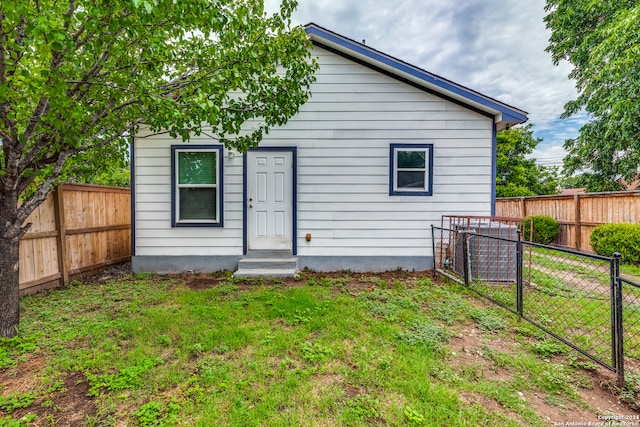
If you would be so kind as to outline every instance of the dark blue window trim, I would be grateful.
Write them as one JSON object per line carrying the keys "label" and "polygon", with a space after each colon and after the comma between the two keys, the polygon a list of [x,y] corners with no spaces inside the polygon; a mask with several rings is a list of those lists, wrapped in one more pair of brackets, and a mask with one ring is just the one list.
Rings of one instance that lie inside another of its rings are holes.
{"label": "dark blue window trim", "polygon": [[[206,145],[180,144],[178,145],[171,145],[171,223],[172,227],[224,227],[224,172],[223,145]],[[214,223],[212,222],[187,222],[183,223],[177,222],[176,211],[176,200],[177,180],[175,172],[176,168],[176,154],[177,150],[196,150],[217,151],[218,165],[218,192],[219,214],[219,221]]]}
{"label": "dark blue window trim", "polygon": [[[292,167],[293,171],[292,182],[292,228],[292,254],[297,256],[297,147],[293,146],[276,146],[272,147],[255,147],[250,149],[250,151],[290,151],[292,154]],[[247,201],[248,197],[247,190],[247,154],[243,154],[243,254],[246,255],[248,251],[248,216]]]}
{"label": "dark blue window trim", "polygon": [[[389,196],[432,196],[433,167],[433,144],[390,144],[389,159]],[[396,149],[407,149],[405,148],[414,149],[426,149],[428,152],[427,179],[428,179],[426,191],[412,191],[394,190],[396,177],[395,156]]]}
{"label": "dark blue window trim", "polygon": [[130,192],[131,196],[130,198],[131,220],[131,255],[134,256],[136,255],[136,192],[135,169],[135,138],[136,137],[132,136],[130,141],[130,151],[129,155],[130,163]]}

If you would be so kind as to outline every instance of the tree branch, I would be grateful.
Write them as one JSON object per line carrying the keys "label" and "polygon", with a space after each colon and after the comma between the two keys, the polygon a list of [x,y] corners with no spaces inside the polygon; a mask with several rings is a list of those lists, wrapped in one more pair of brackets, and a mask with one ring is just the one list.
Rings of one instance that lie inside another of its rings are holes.
{"label": "tree branch", "polygon": [[[8,49],[6,46],[6,39],[7,35],[2,31],[0,31],[0,85],[6,86],[8,77],[13,76],[18,67],[17,66],[23,55],[21,51],[12,50],[17,54],[15,60],[11,61],[13,64],[13,70],[7,70],[7,60],[6,53]],[[0,118],[6,127],[15,137],[17,134],[16,120],[10,120],[8,116],[11,108],[11,102],[5,102],[0,105]],[[25,34],[24,30],[25,20],[24,16],[21,16],[19,25],[15,27],[16,35],[15,43],[19,46],[23,46]],[[7,16],[1,13],[0,18],[0,30],[2,29],[2,25]]]}
{"label": "tree branch", "polygon": [[[71,152],[71,155],[79,153],[105,144],[104,140],[94,145],[95,141],[102,137],[107,128],[103,127],[99,129],[95,129],[96,124],[110,115],[138,102],[135,98],[116,106],[116,101],[112,99],[108,104],[92,115],[82,128],[81,133],[87,135],[91,129],[95,136],[86,140],[83,146],[75,148],[69,148],[64,152]],[[44,134],[40,136],[39,140],[19,162],[19,174],[28,169],[37,170],[42,168],[58,161],[58,153],[47,157],[45,155],[48,146],[58,144],[65,147],[64,139],[58,137],[50,138],[48,134]],[[26,183],[20,187],[22,192],[27,188],[30,183]],[[125,131],[134,127],[138,123],[128,125],[125,129]],[[105,141],[111,142],[120,136],[114,136]],[[52,132],[57,131],[52,128]]]}
{"label": "tree branch", "polygon": [[49,109],[49,99],[42,95],[30,119],[29,120],[28,125],[23,134],[23,141],[28,142],[31,138],[33,133],[44,115]]}
{"label": "tree branch", "polygon": [[[5,34],[2,30],[5,18],[5,14],[0,12],[0,85],[6,86],[7,82],[6,68],[5,45]],[[3,102],[2,106],[6,105]]]}
{"label": "tree branch", "polygon": [[71,24],[71,19],[75,10],[75,0],[69,0],[69,7],[67,11],[64,16],[67,18],[65,24],[64,22],[64,27],[67,32],[68,32]]}
{"label": "tree branch", "polygon": [[17,209],[17,222],[23,223],[34,210],[46,199],[48,194],[52,191],[55,183],[59,177],[65,162],[72,153],[66,152],[61,152],[56,162],[53,170],[51,174],[43,183],[39,185],[37,191],[27,197]]}

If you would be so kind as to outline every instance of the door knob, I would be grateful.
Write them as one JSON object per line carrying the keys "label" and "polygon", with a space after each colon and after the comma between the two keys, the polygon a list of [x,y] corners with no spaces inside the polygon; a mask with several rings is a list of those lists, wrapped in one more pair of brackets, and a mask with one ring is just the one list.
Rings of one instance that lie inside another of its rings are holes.
{"label": "door knob", "polygon": [[249,208],[252,208],[253,207],[251,203],[249,206]]}

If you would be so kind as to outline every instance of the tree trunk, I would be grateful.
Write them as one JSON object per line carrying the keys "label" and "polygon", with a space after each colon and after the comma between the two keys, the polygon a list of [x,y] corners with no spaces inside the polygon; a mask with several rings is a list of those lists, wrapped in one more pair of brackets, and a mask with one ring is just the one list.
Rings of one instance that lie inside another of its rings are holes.
{"label": "tree trunk", "polygon": [[0,188],[0,338],[12,337],[16,335],[18,330],[20,313],[19,298],[19,247],[21,238],[29,227],[21,227],[22,223],[18,214],[18,197],[16,191],[9,185],[11,180],[5,174],[4,179],[5,188]]}
{"label": "tree trunk", "polygon": [[16,335],[19,324],[20,311],[19,300],[19,239],[15,237],[13,238],[6,238],[6,227],[0,223],[0,327],[0,338],[12,337]]}

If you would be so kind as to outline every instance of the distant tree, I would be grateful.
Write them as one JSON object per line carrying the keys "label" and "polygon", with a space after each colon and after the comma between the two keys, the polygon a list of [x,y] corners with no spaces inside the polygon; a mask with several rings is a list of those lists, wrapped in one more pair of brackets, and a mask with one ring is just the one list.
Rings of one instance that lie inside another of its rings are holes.
{"label": "distant tree", "polygon": [[[266,15],[263,0],[1,0],[0,5],[0,287],[0,337],[15,336],[19,322],[18,273],[19,241],[29,228],[25,221],[58,182],[81,175],[88,169],[97,171],[120,160],[127,147],[126,136],[135,133],[141,124],[149,125],[152,132],[166,132],[185,141],[208,125],[211,138],[242,151],[257,144],[270,127],[283,124],[306,102],[317,64],[312,58],[304,28],[290,28],[290,17],[297,4],[295,0],[282,0],[279,13]],[[254,118],[253,127],[242,134],[243,124]]]}
{"label": "distant tree", "polygon": [[112,167],[106,170],[97,172],[92,174],[80,177],[76,182],[82,183],[103,185],[106,186],[125,187],[130,187],[130,169],[125,166],[123,167]]}
{"label": "distant tree", "polygon": [[120,187],[130,187],[130,176],[129,153],[123,153],[119,158],[112,158],[109,162],[105,162],[97,169],[93,168],[91,164],[78,165],[75,176],[69,177],[69,181],[73,182],[91,184]]}
{"label": "distant tree", "polygon": [[535,148],[542,139],[533,137],[532,124],[513,128],[499,132],[497,138],[496,197],[532,196],[536,195],[553,194],[557,192],[558,184],[558,169],[537,165],[535,159],[527,159],[526,156],[532,153]]}
{"label": "distant tree", "polygon": [[551,52],[555,65],[564,59],[574,66],[569,77],[575,80],[579,96],[565,105],[564,118],[585,110],[592,118],[581,129],[578,137],[566,141],[564,146],[568,153],[564,161],[564,171],[569,175],[582,172],[589,172],[590,189],[602,190],[615,188],[615,183],[621,176],[630,182],[637,173],[640,162],[640,83],[640,2],[633,0],[599,1],[584,0],[547,0],[545,9],[548,13],[545,18],[546,26],[552,31],[547,51]]}
{"label": "distant tree", "polygon": [[594,192],[617,191],[623,190],[622,184],[618,181],[612,181],[597,174],[585,172],[585,173],[567,176],[563,176],[560,180],[560,188],[585,188],[585,192]]}

